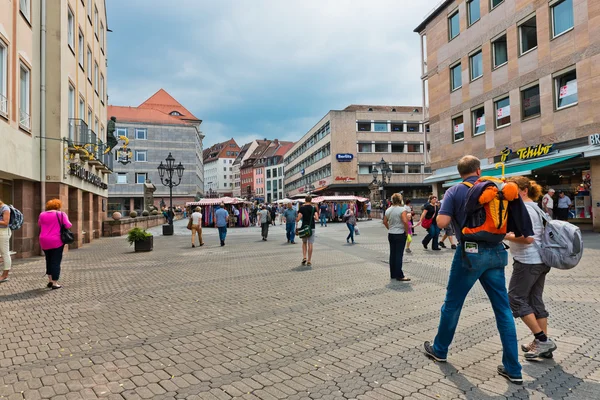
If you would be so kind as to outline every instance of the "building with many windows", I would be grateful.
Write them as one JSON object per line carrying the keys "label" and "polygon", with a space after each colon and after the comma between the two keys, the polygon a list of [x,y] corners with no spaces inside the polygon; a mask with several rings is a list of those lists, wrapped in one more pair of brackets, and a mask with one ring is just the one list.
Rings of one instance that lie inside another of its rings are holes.
{"label": "building with many windows", "polygon": [[[75,248],[100,236],[106,208],[108,175],[112,165],[110,157],[103,154],[106,137],[107,18],[104,0],[57,0],[52,3],[28,0],[0,2],[0,143],[0,195],[5,203],[13,204],[24,212],[25,220],[23,229],[15,231],[11,245],[19,258],[39,253],[37,219],[47,200],[54,198],[62,200],[63,208],[73,223],[72,229],[76,240],[70,247]],[[41,8],[45,3],[46,9],[44,14]]]}
{"label": "building with many windows", "polygon": [[458,159],[465,154],[472,154],[482,159],[484,175],[501,175],[501,169],[496,169],[495,164],[504,160],[506,175],[524,175],[532,177],[545,187],[565,191],[573,199],[572,220],[593,225],[600,230],[600,141],[595,140],[600,131],[600,117],[596,107],[600,94],[600,10],[596,0],[448,0],[441,3],[415,30],[421,36],[425,119],[430,126],[431,166],[435,173],[425,181],[434,184],[434,192],[441,192],[459,181],[456,165]]}
{"label": "building with many windows", "polygon": [[280,142],[276,139],[272,144],[272,148],[264,156],[263,154],[265,171],[265,186],[266,202],[269,203],[285,198],[284,183],[284,172],[285,168],[284,163],[284,155],[294,144],[294,142]]}
{"label": "building with many windows", "polygon": [[238,155],[233,163],[233,169],[234,181],[233,196],[238,198],[243,196],[246,197],[246,193],[242,193],[241,185],[242,183],[241,174],[241,167],[244,162],[254,151],[258,145],[258,142],[255,140],[242,146]]}
{"label": "building with many windows", "polygon": [[[264,170],[253,168],[256,162],[267,149],[271,141],[266,139],[262,140],[255,140],[256,145],[252,144],[240,166],[240,177],[241,193],[242,197],[249,199],[253,199],[255,198],[264,201],[264,178],[263,174]],[[249,150],[254,147],[253,151]]]}
{"label": "building with many windows", "polygon": [[425,157],[428,147],[424,139],[425,132],[428,128],[422,121],[422,107],[352,105],[341,111],[331,111],[290,148],[284,157],[285,171],[285,196],[294,196],[308,192],[328,195],[333,194],[352,194],[369,196],[374,173],[382,159],[389,164],[391,175],[389,182],[386,186],[389,193],[402,191],[411,198],[424,198],[430,193],[431,187],[423,183],[423,179],[428,176],[430,171],[425,165]]}
{"label": "building with many windows", "polygon": [[109,106],[109,115],[117,118],[115,136],[128,138],[133,157],[130,163],[124,164],[118,162],[118,152],[114,152],[114,172],[111,176],[109,187],[109,202],[108,209],[110,213],[117,211],[127,213],[131,211],[142,212],[144,205],[144,184],[148,181],[156,186],[154,194],[155,206],[169,205],[169,188],[162,184],[157,168],[171,153],[177,165],[180,161],[185,168],[181,184],[173,188],[173,206],[183,206],[188,202],[203,196],[203,170],[202,143],[204,136],[200,129],[201,121],[164,90],[161,89],[137,107]]}
{"label": "building with many windows", "polygon": [[203,160],[205,174],[204,187],[204,192],[206,196],[213,197],[217,197],[232,196],[234,187],[234,178],[233,163],[240,153],[240,149],[233,138],[225,142],[218,143],[205,150],[203,155],[204,161]]}

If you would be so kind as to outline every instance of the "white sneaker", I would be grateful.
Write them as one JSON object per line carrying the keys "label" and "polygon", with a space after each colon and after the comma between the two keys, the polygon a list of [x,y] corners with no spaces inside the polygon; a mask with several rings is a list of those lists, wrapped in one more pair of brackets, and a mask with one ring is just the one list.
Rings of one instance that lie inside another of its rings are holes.
{"label": "white sneaker", "polygon": [[542,342],[537,339],[534,340],[529,347],[529,351],[525,353],[524,357],[527,359],[532,359],[547,358],[557,349],[556,345],[549,337],[546,342]]}

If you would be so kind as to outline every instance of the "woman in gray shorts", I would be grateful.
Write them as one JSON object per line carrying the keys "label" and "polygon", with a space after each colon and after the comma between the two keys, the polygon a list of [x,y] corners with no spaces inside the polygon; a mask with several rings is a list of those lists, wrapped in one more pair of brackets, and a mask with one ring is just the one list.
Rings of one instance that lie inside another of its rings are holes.
{"label": "woman in gray shorts", "polygon": [[543,230],[543,226],[541,218],[537,211],[537,201],[541,195],[542,189],[536,182],[524,177],[514,177],[508,179],[518,184],[520,195],[527,208],[533,226],[534,236],[526,238],[522,237],[516,237],[511,233],[507,234],[505,239],[511,242],[511,253],[514,259],[513,270],[508,291],[510,306],[513,312],[514,317],[519,317],[528,326],[535,338],[531,343],[521,346],[526,359],[552,358],[552,352],[558,347],[547,335],[547,319],[549,315],[546,309],[542,298],[546,275],[551,269],[542,262],[539,252]]}

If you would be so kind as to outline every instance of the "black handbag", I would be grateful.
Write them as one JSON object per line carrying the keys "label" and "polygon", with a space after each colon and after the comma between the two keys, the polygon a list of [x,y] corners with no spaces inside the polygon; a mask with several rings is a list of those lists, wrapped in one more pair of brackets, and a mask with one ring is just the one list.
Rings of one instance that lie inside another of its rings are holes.
{"label": "black handbag", "polygon": [[70,230],[64,226],[62,219],[62,212],[58,211],[60,212],[57,212],[57,217],[60,227],[60,231],[61,241],[66,245],[72,244],[75,240],[74,235]]}

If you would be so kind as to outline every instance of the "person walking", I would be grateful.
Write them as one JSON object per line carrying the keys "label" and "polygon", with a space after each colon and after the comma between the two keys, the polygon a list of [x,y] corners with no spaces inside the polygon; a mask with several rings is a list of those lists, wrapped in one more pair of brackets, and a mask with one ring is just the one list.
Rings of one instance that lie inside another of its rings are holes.
{"label": "person walking", "polygon": [[430,226],[426,228],[428,234],[424,238],[422,242],[424,249],[427,250],[428,243],[432,242],[432,250],[437,251],[441,250],[438,243],[440,230],[437,223],[436,219],[438,215],[439,209],[437,202],[437,196],[431,195],[429,198],[429,202],[424,206],[423,211],[421,215],[420,222],[421,226],[426,226],[425,223],[426,220],[431,220]]}
{"label": "person walking", "polygon": [[534,337],[532,342],[520,347],[525,353],[525,359],[552,358],[552,354],[558,346],[548,336],[547,322],[549,314],[546,309],[543,300],[543,294],[546,276],[550,269],[541,259],[540,252],[544,227],[537,202],[541,194],[541,188],[536,182],[521,176],[509,178],[509,181],[515,182],[519,188],[519,193],[528,211],[532,224],[534,233],[533,237],[517,237],[512,233],[507,234],[505,239],[511,242],[511,253],[514,259],[513,270],[508,289],[509,302],[515,318],[520,318],[527,325]]}
{"label": "person walking", "polygon": [[344,218],[347,226],[349,230],[349,233],[347,237],[347,243],[350,243],[350,239],[352,242],[353,245],[354,243],[354,236],[355,228],[357,223],[357,219],[353,211],[354,210],[348,209],[344,215]]}
{"label": "person walking", "polygon": [[268,234],[269,230],[269,222],[270,210],[268,210],[266,205],[263,205],[261,211],[257,214],[259,214],[259,220],[261,227],[262,240],[267,241]]}
{"label": "person walking", "polygon": [[306,195],[304,204],[299,209],[297,218],[297,222],[302,221],[301,227],[310,226],[312,233],[311,235],[302,238],[302,252],[303,254],[302,265],[312,266],[312,257],[315,234],[315,222],[318,218],[318,214],[316,209],[312,203],[312,196]]}
{"label": "person walking", "polygon": [[276,215],[277,209],[275,204],[272,204],[271,207],[270,211],[271,219],[271,224],[274,226],[276,226]]}
{"label": "person walking", "polygon": [[225,246],[225,241],[227,233],[227,227],[229,216],[229,214],[225,208],[224,203],[221,203],[219,207],[215,212],[216,227],[218,228],[220,243],[221,246]]}
{"label": "person walking", "polygon": [[411,208],[407,205],[405,204],[406,211],[407,215],[409,229],[408,230],[409,233],[407,234],[406,247],[405,252],[411,255],[412,251],[410,248],[411,244],[413,240],[414,233],[414,229],[415,227],[420,225],[420,221],[418,222],[413,226],[413,220],[412,216],[413,212]]}
{"label": "person walking", "polygon": [[[465,209],[467,196],[469,189],[466,184],[459,184],[450,188],[446,193],[444,202],[437,218],[438,225],[443,228],[452,223],[461,245],[455,253],[450,271],[444,303],[441,309],[440,323],[433,343],[428,341],[424,342],[424,349],[427,356],[439,362],[446,362],[448,349],[453,340],[465,298],[478,279],[491,302],[503,348],[502,365],[498,366],[497,372],[511,382],[519,384],[523,382],[520,363],[518,358],[517,337],[515,324],[509,304],[504,271],[508,255],[503,243],[469,242],[469,253],[463,252],[463,244],[461,228],[465,224],[467,217]],[[464,183],[474,184],[481,175],[480,160],[474,156],[468,155],[461,158],[456,167]],[[523,221],[522,231],[524,236],[533,235],[530,221]]]}
{"label": "person walking", "polygon": [[567,221],[569,216],[569,210],[572,204],[571,199],[563,192],[565,191],[560,190],[559,195],[557,207],[557,220]]}
{"label": "person walking", "polygon": [[46,273],[49,280],[47,287],[53,289],[60,289],[62,286],[58,283],[60,276],[64,245],[61,238],[61,224],[66,228],[73,227],[67,215],[61,211],[62,203],[59,199],[52,199],[47,202],[46,207],[46,211],[41,213],[38,220],[38,224],[40,228],[39,241],[41,249],[44,251],[46,262]]}
{"label": "person walking", "polygon": [[4,263],[2,275],[0,275],[0,283],[9,282],[9,273],[12,267],[12,261],[10,253],[10,239],[12,235],[12,232],[9,227],[10,219],[10,207],[0,200],[0,254]]}
{"label": "person walking", "polygon": [[295,244],[295,234],[296,226],[297,212],[292,208],[292,203],[288,203],[286,209],[282,214],[285,220],[286,226],[286,235],[288,243]]}
{"label": "person walking", "polygon": [[198,238],[199,246],[203,246],[204,244],[202,236],[202,228],[201,224],[202,218],[201,209],[198,205],[190,217],[192,220],[191,238],[192,244],[192,248],[195,248],[195,238],[197,233]]}
{"label": "person walking", "polygon": [[383,222],[384,226],[388,229],[388,240],[390,247],[389,263],[390,271],[390,278],[400,281],[410,281],[411,279],[406,277],[403,271],[403,257],[407,239],[407,232],[409,232],[409,223],[406,208],[403,203],[402,195],[398,193],[394,193],[391,198],[392,202],[390,207],[386,210]]}
{"label": "person walking", "polygon": [[371,202],[369,199],[366,204],[367,220],[371,220],[371,211],[372,207]]}
{"label": "person walking", "polygon": [[323,226],[327,227],[328,209],[327,204],[323,202],[320,206],[319,209],[319,216],[320,226],[323,227]]}
{"label": "person walking", "polygon": [[554,205],[554,201],[553,197],[556,191],[552,188],[550,188],[547,193],[543,196],[542,202],[542,206],[543,210],[546,214],[552,218],[553,218]]}

